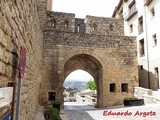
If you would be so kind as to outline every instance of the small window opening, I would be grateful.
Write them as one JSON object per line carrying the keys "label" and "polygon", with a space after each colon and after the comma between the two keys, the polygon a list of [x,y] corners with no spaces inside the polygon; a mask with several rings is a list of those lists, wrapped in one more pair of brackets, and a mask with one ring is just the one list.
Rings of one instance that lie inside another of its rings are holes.
{"label": "small window opening", "polygon": [[68,28],[68,21],[65,21],[65,28]]}
{"label": "small window opening", "polygon": [[157,37],[155,33],[152,37],[153,41],[153,47],[157,45]]}
{"label": "small window opening", "polygon": [[112,31],[113,31],[113,25],[109,25],[109,30]]}
{"label": "small window opening", "polygon": [[97,31],[97,26],[94,22],[93,27],[94,32],[96,29]]}
{"label": "small window opening", "polygon": [[140,35],[143,31],[143,16],[141,16],[138,20],[138,32]]}
{"label": "small window opening", "polygon": [[53,101],[57,100],[56,99],[56,93],[54,92],[48,92],[48,100]]}
{"label": "small window opening", "polygon": [[78,24],[77,32],[80,32],[80,24]]}
{"label": "small window opening", "polygon": [[152,18],[156,15],[155,14],[154,6],[150,11],[151,18]]}
{"label": "small window opening", "polygon": [[110,86],[110,92],[115,92],[116,91],[116,87],[115,83],[111,83]]}
{"label": "small window opening", "polygon": [[128,84],[126,83],[122,83],[121,86],[121,91],[124,92],[128,92]]}
{"label": "small window opening", "polygon": [[143,39],[139,41],[139,53],[140,57],[144,56],[145,54],[144,43],[144,39]]}
{"label": "small window opening", "polygon": [[140,65],[140,70],[143,70],[143,65]]}
{"label": "small window opening", "polygon": [[155,75],[158,79],[158,75],[159,71],[157,66],[155,69],[154,67]]}
{"label": "small window opening", "polygon": [[56,20],[54,18],[51,22],[51,26],[55,28],[56,28]]}
{"label": "small window opening", "polygon": [[133,24],[129,25],[129,32],[132,33],[133,31]]}

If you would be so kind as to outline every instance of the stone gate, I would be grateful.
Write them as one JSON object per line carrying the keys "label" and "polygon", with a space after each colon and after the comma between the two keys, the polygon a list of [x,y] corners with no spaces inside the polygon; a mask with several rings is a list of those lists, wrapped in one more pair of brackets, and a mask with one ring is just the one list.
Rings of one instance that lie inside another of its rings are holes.
{"label": "stone gate", "polygon": [[41,100],[42,104],[49,104],[48,93],[53,92],[56,94],[55,99],[63,103],[63,84],[66,77],[72,72],[78,69],[81,69],[86,71],[92,75],[96,81],[97,87],[97,106],[100,107],[116,105],[122,104],[124,97],[133,95],[134,87],[138,85],[138,73],[136,51],[136,41],[135,37],[128,37],[124,36],[123,29],[123,20],[121,19],[106,18],[100,17],[88,16],[84,19],[80,19],[76,18],[74,14],[55,12],[47,12],[47,18],[46,23],[44,29],[43,57],[43,70],[41,88]]}

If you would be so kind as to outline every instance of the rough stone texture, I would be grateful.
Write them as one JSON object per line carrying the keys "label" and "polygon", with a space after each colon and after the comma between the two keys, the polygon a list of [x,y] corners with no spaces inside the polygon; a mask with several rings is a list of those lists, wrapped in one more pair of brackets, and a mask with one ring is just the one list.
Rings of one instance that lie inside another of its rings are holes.
{"label": "rough stone texture", "polygon": [[123,19],[106,18],[100,17],[96,17],[87,15],[85,19],[85,27],[86,33],[100,35],[109,35],[120,36],[124,36],[124,30]]}
{"label": "rough stone texture", "polygon": [[[58,12],[47,11],[47,15],[50,17],[47,17],[45,29],[51,30],[49,29],[53,30],[55,29],[60,31],[73,32],[75,31],[75,14],[68,13],[64,13]],[[55,26],[53,25],[54,23],[55,25]]]}
{"label": "rough stone texture", "polygon": [[[41,101],[44,105],[48,103],[48,91],[56,91],[56,99],[63,102],[63,84],[66,77],[73,71],[78,69],[82,69],[90,73],[94,78],[96,80],[98,97],[98,107],[101,107],[122,104],[122,100],[127,96],[133,96],[134,87],[138,85],[138,71],[136,53],[136,41],[134,37],[124,37],[122,28],[123,24],[122,20],[115,19],[91,17],[87,17],[85,24],[86,33],[82,33],[70,32],[70,27],[67,33],[64,29],[57,28],[57,29],[47,25],[47,28],[45,27],[44,35],[43,56],[44,57],[43,62],[43,80],[42,85],[43,83],[41,94]],[[90,29],[89,23],[94,23],[97,21],[105,21],[103,22],[99,22],[98,30],[101,30],[94,33]],[[112,33],[107,32],[103,32],[103,26],[110,26],[110,22],[115,27]],[[121,92],[121,83],[128,83],[128,88],[127,92]],[[111,82],[116,84],[116,92],[110,92],[110,86]],[[67,13],[66,15],[58,13],[59,16],[64,17],[60,20],[62,24],[65,17],[66,19]],[[52,19],[53,15],[58,14],[53,12],[53,13],[48,14],[47,19]],[[59,23],[59,19],[56,21]],[[54,19],[56,18],[58,16],[55,16]],[[96,20],[92,19],[95,18]]]}
{"label": "rough stone texture", "polygon": [[[17,84],[19,69],[19,57],[20,47],[23,46],[27,49],[26,68],[26,72],[23,81],[22,88],[21,105],[20,120],[32,120],[38,105],[39,99],[43,104],[48,104],[48,92],[52,91],[56,92],[56,99],[63,102],[63,83],[68,74],[77,69],[82,69],[90,73],[94,78],[96,80],[98,97],[98,107],[117,105],[121,104],[124,97],[133,95],[133,88],[138,85],[137,61],[136,54],[136,42],[134,37],[123,37],[123,24],[122,20],[105,18],[100,18],[91,16],[87,16],[85,20],[75,19],[75,14],[52,12],[47,12],[47,0],[25,0],[20,1],[16,0],[8,1],[4,0],[0,0],[0,73],[0,87],[6,87],[9,82],[16,82]],[[128,83],[128,88],[127,92],[121,92],[121,83]],[[115,83],[116,87],[116,92],[110,92],[109,84]],[[84,31],[77,33],[76,30],[77,23],[83,26],[80,30]]]}
{"label": "rough stone texture", "polygon": [[33,0],[20,0],[22,1],[16,0],[0,0],[0,87],[4,87],[8,86],[8,82],[16,82],[16,86],[17,84],[19,69],[20,47],[23,46],[26,48],[27,55],[26,62],[26,72],[23,79],[22,86],[21,103],[20,120],[32,120],[38,104],[39,100],[39,84],[41,80],[41,73],[42,49],[42,44],[43,40],[42,33],[40,29],[38,13],[37,8],[37,1]]}
{"label": "rough stone texture", "polygon": [[44,28],[45,23],[46,25],[46,17],[47,13],[46,15],[47,11],[47,0],[37,0],[38,2],[37,1],[38,6],[37,6],[39,18],[40,24],[43,31]]}

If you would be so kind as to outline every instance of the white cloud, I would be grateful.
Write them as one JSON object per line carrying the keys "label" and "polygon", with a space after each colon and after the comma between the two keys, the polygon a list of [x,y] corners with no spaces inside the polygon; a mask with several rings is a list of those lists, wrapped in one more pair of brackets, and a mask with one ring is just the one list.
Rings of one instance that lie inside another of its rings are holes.
{"label": "white cloud", "polygon": [[74,71],[67,76],[66,79],[67,81],[67,79],[70,80],[68,79],[75,80],[86,81],[93,80],[93,78],[88,72],[81,70],[76,70]]}
{"label": "white cloud", "polygon": [[53,0],[53,11],[60,12],[75,13],[77,18],[85,18],[86,15],[100,16],[105,17],[111,17],[115,7],[116,6],[118,5],[119,0]]}

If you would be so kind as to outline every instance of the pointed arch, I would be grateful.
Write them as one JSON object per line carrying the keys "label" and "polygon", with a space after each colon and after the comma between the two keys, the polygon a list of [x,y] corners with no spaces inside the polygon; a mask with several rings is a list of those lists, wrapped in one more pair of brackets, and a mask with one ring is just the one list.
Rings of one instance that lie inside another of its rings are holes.
{"label": "pointed arch", "polygon": [[64,65],[64,78],[66,78],[69,74],[78,69],[79,69],[83,70],[87,72],[93,77],[96,82],[97,90],[97,107],[102,106],[103,104],[101,100],[103,97],[102,87],[103,88],[102,82],[103,84],[102,79],[102,66],[101,64],[97,59],[90,55],[86,54],[79,54],[77,55],[76,55],[67,60],[65,64]]}

